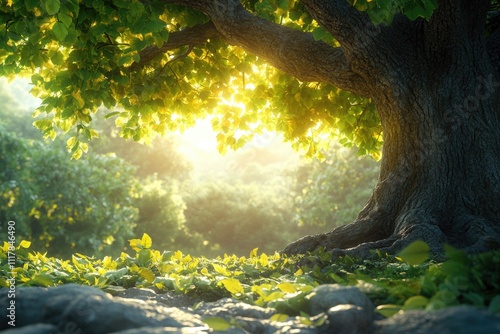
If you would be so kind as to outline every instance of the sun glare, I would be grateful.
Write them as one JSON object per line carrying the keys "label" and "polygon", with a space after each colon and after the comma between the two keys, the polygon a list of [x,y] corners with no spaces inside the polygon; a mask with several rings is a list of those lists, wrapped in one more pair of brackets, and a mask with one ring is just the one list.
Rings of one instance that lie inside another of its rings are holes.
{"label": "sun glare", "polygon": [[212,128],[210,118],[198,121],[195,126],[177,134],[179,139],[178,144],[178,149],[193,165],[194,177],[199,179],[216,178],[230,176],[239,169],[246,168],[255,163],[261,165],[277,164],[289,166],[295,164],[299,161],[299,154],[293,150],[289,144],[284,143],[281,136],[273,132],[265,132],[254,135],[253,139],[243,147],[235,151],[229,150],[223,156],[217,149],[217,142],[216,138],[217,134]]}

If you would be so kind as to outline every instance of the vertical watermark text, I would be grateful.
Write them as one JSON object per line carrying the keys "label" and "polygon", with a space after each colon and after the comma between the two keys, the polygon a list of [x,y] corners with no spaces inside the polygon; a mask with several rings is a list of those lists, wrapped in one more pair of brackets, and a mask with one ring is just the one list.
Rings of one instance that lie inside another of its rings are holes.
{"label": "vertical watermark text", "polygon": [[14,273],[16,258],[15,249],[16,251],[16,241],[15,222],[9,220],[7,230],[7,240],[8,245],[7,258],[7,264],[10,271],[10,277],[6,280],[8,284],[7,295],[8,303],[7,308],[7,312],[6,316],[8,319],[8,324],[13,327],[15,327],[16,315],[15,295],[16,291],[16,283]]}

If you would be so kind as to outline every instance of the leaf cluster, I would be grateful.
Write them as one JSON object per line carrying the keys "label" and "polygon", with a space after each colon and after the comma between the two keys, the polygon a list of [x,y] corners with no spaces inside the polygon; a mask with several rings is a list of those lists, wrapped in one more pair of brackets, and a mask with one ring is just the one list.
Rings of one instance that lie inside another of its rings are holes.
{"label": "leaf cluster", "polygon": [[395,15],[400,14],[404,15],[410,19],[415,20],[418,18],[429,19],[438,5],[437,0],[348,0],[358,10],[367,12],[374,23],[381,23],[390,24],[394,18]]}

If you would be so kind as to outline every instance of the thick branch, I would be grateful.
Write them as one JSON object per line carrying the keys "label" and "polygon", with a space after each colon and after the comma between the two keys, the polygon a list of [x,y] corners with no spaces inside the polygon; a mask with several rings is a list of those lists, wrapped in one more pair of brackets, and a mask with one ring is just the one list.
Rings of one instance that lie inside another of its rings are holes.
{"label": "thick branch", "polygon": [[352,71],[342,50],[331,46],[321,41],[315,41],[311,34],[298,31],[261,19],[245,10],[238,0],[165,0],[166,2],[179,4],[200,10],[209,16],[224,40],[232,45],[236,45],[264,59],[272,65],[303,81],[328,82],[342,89],[357,93],[365,96],[369,95],[366,83],[362,78]]}
{"label": "thick branch", "polygon": [[345,48],[349,49],[358,48],[362,45],[371,44],[373,38],[377,36],[379,32],[379,28],[374,25],[366,13],[360,12],[348,3],[347,0],[332,0],[328,1],[318,0],[303,0],[304,3],[311,16],[330,32],[341,44]]}
{"label": "thick branch", "polygon": [[[328,1],[318,0],[302,0],[312,17],[324,27],[339,41],[351,68],[368,82],[373,89],[388,89],[387,79],[392,79],[393,84],[402,77],[414,77],[415,72],[408,68],[408,64],[413,64],[416,57],[413,43],[415,32],[414,24],[405,17],[400,15],[395,18],[391,26],[382,25],[375,25],[366,13],[357,10],[345,0],[332,0]],[[380,84],[383,77],[386,83]]]}
{"label": "thick branch", "polygon": [[140,52],[140,59],[139,63],[134,63],[128,68],[132,71],[147,65],[156,57],[162,55],[168,51],[177,49],[183,46],[189,46],[190,48],[205,43],[208,39],[220,37],[218,30],[215,27],[212,22],[208,22],[208,23],[189,28],[176,32],[171,33],[168,40],[162,47],[152,46],[148,47]]}

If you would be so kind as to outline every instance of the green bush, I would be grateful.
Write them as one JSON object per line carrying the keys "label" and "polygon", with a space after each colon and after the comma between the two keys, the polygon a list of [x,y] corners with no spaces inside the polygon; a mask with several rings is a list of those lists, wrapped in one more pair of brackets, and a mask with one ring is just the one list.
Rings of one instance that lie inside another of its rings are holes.
{"label": "green bush", "polygon": [[250,185],[238,184],[234,185],[220,181],[210,181],[193,187],[186,199],[186,225],[190,232],[201,242],[199,252],[205,255],[210,254],[232,253],[241,255],[248,254],[255,246],[264,251],[271,252],[280,249],[291,240],[287,231],[293,228],[291,222],[291,201],[287,201],[283,194],[279,195],[269,189],[265,192],[260,188]]}
{"label": "green bush", "polygon": [[155,247],[158,249],[172,249],[183,245],[176,244],[179,238],[182,239],[186,231],[184,212],[186,206],[179,191],[177,182],[172,180],[161,180],[154,176],[142,181],[140,196],[134,201],[134,205],[138,208],[139,216],[134,234],[139,235],[146,233],[155,236]]}
{"label": "green bush", "polygon": [[0,176],[0,196],[4,199],[0,208],[0,216],[3,221],[15,220],[19,238],[23,237],[31,240],[38,249],[50,249],[52,255],[63,257],[73,252],[98,253],[106,249],[106,252],[121,250],[132,233],[138,212],[133,205],[133,193],[135,188],[134,169],[121,160],[111,156],[94,155],[78,161],[71,161],[64,148],[59,145],[46,145],[42,143],[23,140],[2,130],[0,134],[0,162],[4,168]]}

